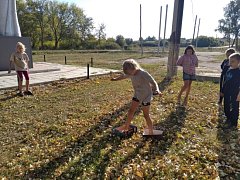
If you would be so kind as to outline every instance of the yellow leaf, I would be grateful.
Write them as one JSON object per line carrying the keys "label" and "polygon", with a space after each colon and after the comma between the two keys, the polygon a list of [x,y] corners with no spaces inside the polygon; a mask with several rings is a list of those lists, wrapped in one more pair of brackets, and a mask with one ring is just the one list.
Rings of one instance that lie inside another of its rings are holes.
{"label": "yellow leaf", "polygon": [[143,173],[141,171],[137,171],[136,174],[137,176],[142,178],[143,177]]}

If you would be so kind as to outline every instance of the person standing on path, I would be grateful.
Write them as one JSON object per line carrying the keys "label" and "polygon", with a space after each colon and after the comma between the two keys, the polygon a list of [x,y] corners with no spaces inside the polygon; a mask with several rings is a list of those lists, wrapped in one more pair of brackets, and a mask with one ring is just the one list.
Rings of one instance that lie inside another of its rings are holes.
{"label": "person standing on path", "polygon": [[[32,95],[32,94],[29,90],[29,68],[28,66],[29,58],[26,52],[25,51],[25,46],[23,43],[19,42],[16,45],[16,52],[12,53],[10,58],[10,62],[9,69],[8,73],[12,72],[11,71],[12,64],[14,64],[15,70],[17,74],[18,80],[18,87],[19,91],[18,95],[21,96],[25,95],[24,94],[28,95]],[[23,93],[22,87],[23,77],[24,75],[26,82],[26,91]]]}

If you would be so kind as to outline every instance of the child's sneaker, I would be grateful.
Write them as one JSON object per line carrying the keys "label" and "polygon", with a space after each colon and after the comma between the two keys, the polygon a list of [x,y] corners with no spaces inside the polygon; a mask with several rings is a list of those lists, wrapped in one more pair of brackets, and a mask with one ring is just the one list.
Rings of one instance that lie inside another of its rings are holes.
{"label": "child's sneaker", "polygon": [[25,91],[24,94],[28,95],[32,95],[34,94],[30,91]]}
{"label": "child's sneaker", "polygon": [[22,97],[24,96],[23,92],[20,92],[16,94],[19,96]]}

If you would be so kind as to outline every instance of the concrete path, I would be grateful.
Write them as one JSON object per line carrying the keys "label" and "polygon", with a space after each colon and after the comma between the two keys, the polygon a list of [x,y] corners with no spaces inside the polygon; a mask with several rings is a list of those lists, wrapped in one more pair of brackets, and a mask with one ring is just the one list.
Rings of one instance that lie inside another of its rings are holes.
{"label": "concrete path", "polygon": [[[64,65],[45,62],[37,62],[33,64],[34,68],[30,69],[30,83],[31,85],[35,84],[39,84],[51,82],[64,79],[72,79],[82,77],[87,77],[87,67],[80,67],[69,65]],[[220,73],[221,73],[220,67],[220,63],[214,61],[214,56],[224,54],[217,52],[196,52],[199,59],[199,66],[196,70],[196,76],[197,80],[202,81],[210,81],[219,82]],[[10,88],[17,87],[17,80],[15,71],[12,71],[12,73],[8,74],[7,71],[0,71],[0,89],[6,89]],[[136,60],[140,63],[157,63],[155,64],[162,63],[163,65],[167,65],[167,57],[161,58],[156,57],[154,58],[145,58]],[[97,75],[107,74],[111,72],[117,72],[117,70],[105,69],[90,67],[90,76]],[[180,69],[182,67],[177,67]]]}
{"label": "concrete path", "polygon": [[[30,83],[31,85],[35,84],[39,84],[51,82],[59,80],[68,79],[72,79],[82,77],[87,77],[87,67],[80,67],[68,65],[64,65],[51,63],[43,62],[38,62],[33,64],[34,68],[30,69]],[[6,89],[10,88],[17,87],[17,79],[15,71],[13,71],[9,74],[5,71],[0,71],[0,89]],[[89,76],[107,74],[111,72],[117,72],[117,70],[105,69],[90,67],[89,70]]]}

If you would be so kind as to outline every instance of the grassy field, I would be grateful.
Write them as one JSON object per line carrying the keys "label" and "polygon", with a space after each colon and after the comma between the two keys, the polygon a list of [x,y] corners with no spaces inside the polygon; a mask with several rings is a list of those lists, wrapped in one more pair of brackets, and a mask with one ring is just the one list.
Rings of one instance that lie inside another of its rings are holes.
{"label": "grassy field", "polygon": [[86,66],[87,64],[91,64],[91,58],[93,63],[94,67],[108,68],[117,69],[121,69],[121,63],[118,63],[121,61],[125,59],[132,58],[136,59],[143,58],[151,57],[153,56],[158,57],[162,57],[167,56],[166,53],[162,53],[159,55],[156,53],[145,53],[144,52],[143,57],[140,52],[130,52],[110,51],[107,52],[105,51],[90,52],[86,51],[57,51],[54,53],[55,51],[40,51],[42,52],[33,53],[33,61],[36,62],[43,62],[44,60],[44,54],[45,56],[45,61],[47,62],[63,64],[65,63],[65,55],[66,57],[67,64],[81,66]]}
{"label": "grassy field", "polygon": [[[150,72],[157,81],[164,97],[155,97],[152,103],[151,114],[155,127],[164,131],[162,139],[143,139],[142,132],[145,124],[142,112],[138,111],[132,124],[138,125],[138,132],[129,139],[121,139],[112,135],[111,131],[113,127],[119,126],[125,119],[133,92],[131,82],[127,80],[113,82],[109,80],[114,74],[91,78],[90,80],[82,79],[60,81],[44,85],[33,86],[34,96],[15,97],[15,90],[8,90],[0,91],[0,179],[150,179],[234,179],[240,179],[240,131],[224,131],[221,126],[224,119],[222,106],[217,106],[218,84],[210,82],[194,82],[192,89],[188,107],[184,108],[176,104],[176,96],[182,84],[181,76],[177,76],[170,81],[165,79],[166,67],[148,64],[141,65]],[[119,59],[116,53],[112,58]],[[118,64],[116,59],[114,66]],[[99,55],[95,57],[101,59]]]}
{"label": "grassy field", "polygon": [[[36,62],[43,62],[44,60],[44,55],[45,57],[45,61],[48,62],[54,63],[65,64],[65,56],[67,64],[81,66],[86,66],[87,64],[91,64],[91,59],[92,59],[94,67],[108,68],[119,69],[121,68],[121,63],[118,62],[124,59],[132,58],[136,59],[152,57],[167,57],[169,53],[165,50],[163,53],[161,48],[160,50],[160,54],[156,53],[158,52],[156,48],[144,48],[144,53],[142,56],[140,50],[132,51],[106,51],[102,50],[102,51],[75,50],[69,51],[70,50],[65,50],[37,51],[33,51],[33,61]],[[217,62],[221,63],[225,57],[225,55],[218,55],[220,56],[216,56],[214,61],[212,62]],[[196,48],[197,52],[205,52],[210,50],[207,48]],[[212,51],[218,51],[223,52],[226,50],[221,48],[220,49],[214,48],[216,49],[212,49]],[[185,48],[180,48],[179,56],[183,54]]]}

